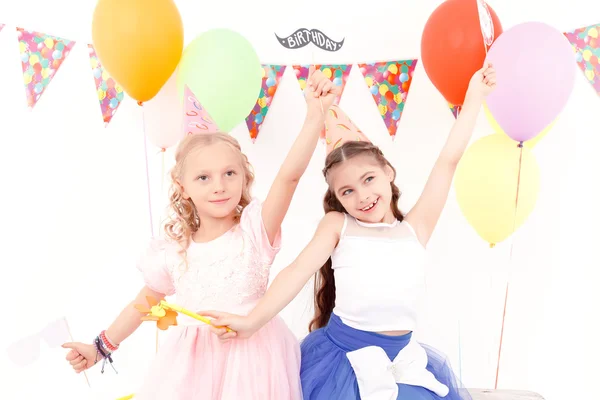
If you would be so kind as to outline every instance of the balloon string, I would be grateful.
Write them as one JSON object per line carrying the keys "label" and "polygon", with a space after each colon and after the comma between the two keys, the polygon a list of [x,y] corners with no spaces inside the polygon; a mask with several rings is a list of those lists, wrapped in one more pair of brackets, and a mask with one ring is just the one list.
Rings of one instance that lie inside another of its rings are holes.
{"label": "balloon string", "polygon": [[[322,100],[320,94],[319,95],[319,100],[322,113],[323,117],[325,115],[324,108],[322,102]],[[317,66],[315,62],[314,51],[312,53],[313,63],[314,67],[315,65],[315,71],[317,67]]]}
{"label": "balloon string", "polygon": [[[487,5],[484,0],[475,0],[475,5],[478,11],[478,19],[481,26],[481,15],[479,12],[479,1],[483,1],[483,6],[490,17],[491,29],[492,43],[494,39],[494,27],[492,19],[491,21],[491,16],[487,7]],[[486,35],[483,29],[484,28],[481,29],[484,48],[485,53],[484,64],[485,66],[485,61],[487,58],[488,51],[488,47]]]}
{"label": "balloon string", "polygon": [[487,61],[488,49],[488,45],[486,44],[485,39],[483,41],[485,53],[485,57],[484,62],[484,64],[486,59]]}
{"label": "balloon string", "polygon": [[148,204],[149,220],[151,237],[154,237],[154,224],[153,219],[151,193],[150,182],[149,165],[148,154],[147,137],[146,133],[145,112],[143,104],[138,103],[142,108],[143,133],[144,143],[145,170],[146,176],[147,190]]}
{"label": "balloon string", "polygon": [[[462,350],[461,329],[461,322],[460,317],[459,315],[458,322],[458,363],[460,384],[462,385],[463,383],[462,370]],[[456,106],[456,117],[457,119],[460,114],[461,110],[461,106]]]}
{"label": "balloon string", "polygon": [[461,328],[460,319],[459,317],[458,324],[458,348],[459,368],[459,373],[460,385],[463,385],[462,368],[462,356],[461,335]]}
{"label": "balloon string", "polygon": [[[164,192],[165,170],[165,153],[166,149],[163,148],[161,151],[161,196],[162,196]],[[159,345],[159,330],[157,326],[156,331],[156,353],[158,353]]]}
{"label": "balloon string", "polygon": [[[319,94],[319,100],[322,114],[325,120],[325,114],[323,104],[321,98]],[[315,54],[314,50],[311,52],[312,56],[312,63],[316,71],[317,67],[315,60]],[[327,135],[327,130],[326,121],[325,124],[325,135]],[[325,136],[324,140],[326,143],[327,138]]]}
{"label": "balloon string", "polygon": [[[142,101],[137,104],[142,107],[143,134],[144,140],[144,148],[145,166],[147,189],[148,206],[150,229],[151,237],[154,237],[154,228],[152,207],[151,192],[150,181],[149,166],[148,151],[146,129],[145,116],[145,112]],[[156,328],[156,333],[155,344],[156,352],[158,352],[158,328]]]}
{"label": "balloon string", "polygon": [[164,190],[165,166],[165,152],[164,148],[162,152],[161,167],[161,194],[162,194]]}
{"label": "balloon string", "polygon": [[[523,150],[523,141],[518,144],[519,150],[519,157],[517,183],[515,202],[515,208],[513,222],[513,227],[509,257],[509,264],[512,265],[513,258],[514,238],[514,234],[516,230],[516,225],[518,205],[521,177]],[[495,383],[495,391],[498,387],[498,382],[502,349],[506,315],[507,304],[511,272],[511,268],[509,268],[509,275],[507,279],[501,327],[500,340],[496,372]]]}

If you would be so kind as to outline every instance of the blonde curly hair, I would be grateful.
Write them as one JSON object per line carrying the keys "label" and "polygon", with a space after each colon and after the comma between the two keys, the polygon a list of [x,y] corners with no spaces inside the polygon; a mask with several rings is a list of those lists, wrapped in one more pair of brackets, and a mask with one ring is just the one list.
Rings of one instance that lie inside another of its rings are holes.
{"label": "blonde curly hair", "polygon": [[171,183],[169,193],[169,215],[164,226],[166,236],[181,246],[181,253],[187,267],[186,254],[193,234],[199,229],[201,222],[194,204],[192,200],[183,198],[183,191],[179,182],[182,178],[187,157],[196,149],[220,142],[227,144],[240,155],[240,163],[244,171],[244,180],[242,194],[240,201],[236,208],[235,222],[239,222],[242,211],[251,201],[251,189],[254,179],[254,173],[246,155],[242,153],[241,148],[238,141],[227,133],[219,133],[189,135],[180,142],[176,150],[175,159],[176,163],[170,172]]}

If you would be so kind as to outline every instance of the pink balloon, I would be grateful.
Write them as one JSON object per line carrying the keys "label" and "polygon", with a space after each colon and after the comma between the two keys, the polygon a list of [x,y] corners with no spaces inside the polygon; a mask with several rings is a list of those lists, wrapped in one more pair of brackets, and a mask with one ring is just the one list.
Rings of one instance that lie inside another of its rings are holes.
{"label": "pink balloon", "polygon": [[486,99],[489,110],[507,135],[519,142],[530,140],[543,131],[561,112],[568,100],[573,89],[576,73],[575,55],[570,43],[560,31],[548,25],[538,22],[527,22],[513,27],[505,31],[498,37],[488,53],[487,59],[492,63],[497,75],[497,88]]}
{"label": "pink balloon", "polygon": [[147,137],[152,144],[160,149],[165,149],[173,146],[179,142],[184,136],[183,119],[183,106],[177,90],[176,79],[176,71],[154,98],[143,104],[144,110],[144,127]]}

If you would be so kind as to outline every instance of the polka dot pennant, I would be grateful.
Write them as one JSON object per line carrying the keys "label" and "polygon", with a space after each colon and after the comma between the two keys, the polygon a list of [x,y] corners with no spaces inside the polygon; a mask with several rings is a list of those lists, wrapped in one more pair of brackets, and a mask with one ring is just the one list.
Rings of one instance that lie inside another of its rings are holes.
{"label": "polka dot pennant", "polygon": [[359,67],[387,128],[391,137],[395,136],[406,101],[412,78],[417,61],[416,59],[407,60],[393,61],[359,64]]}
{"label": "polka dot pennant", "polygon": [[457,118],[460,110],[460,106],[453,105],[453,104],[448,102],[448,106],[454,117]]}
{"label": "polka dot pennant", "polygon": [[266,117],[268,111],[281,79],[287,66],[281,65],[266,65],[262,64],[263,72],[261,88],[257,102],[250,114],[246,119],[246,124],[253,142],[255,141]]}
{"label": "polka dot pennant", "polygon": [[565,35],[574,48],[577,62],[580,68],[583,72],[586,78],[592,85],[600,97],[600,37],[600,24],[594,25],[577,29],[573,31],[565,33]]}
{"label": "polka dot pennant", "polygon": [[70,40],[32,31],[28,31],[21,28],[17,28],[17,33],[23,72],[24,85],[25,85],[28,107],[31,109],[35,106],[75,44],[75,42]]}
{"label": "polka dot pennant", "polygon": [[93,73],[97,94],[104,123],[107,126],[117,111],[119,106],[124,98],[124,92],[122,87],[118,85],[103,67],[99,60],[92,44],[88,44],[88,51],[90,59],[90,63]]}

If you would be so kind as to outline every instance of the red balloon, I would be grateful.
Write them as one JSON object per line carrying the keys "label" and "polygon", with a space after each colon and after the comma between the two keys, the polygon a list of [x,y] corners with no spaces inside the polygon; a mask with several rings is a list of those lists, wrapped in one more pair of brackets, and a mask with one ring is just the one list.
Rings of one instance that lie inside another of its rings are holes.
{"label": "red balloon", "polygon": [[[421,58],[425,71],[434,85],[447,101],[455,105],[462,105],[465,97],[469,82],[474,73],[482,67],[486,56],[486,50],[482,33],[477,5],[477,0],[446,0],[433,11],[426,24],[421,38]],[[494,40],[502,33],[503,29],[496,13],[488,4],[488,8],[491,16],[494,28]]]}

